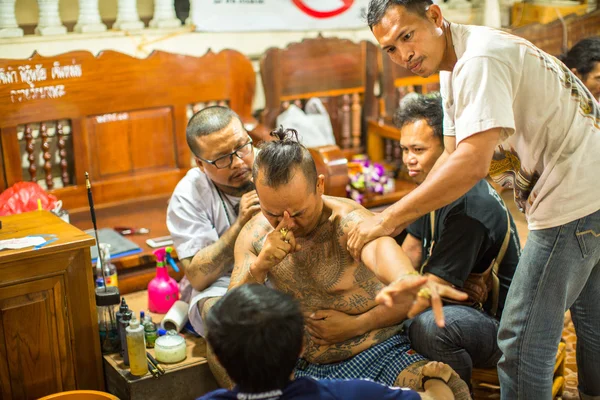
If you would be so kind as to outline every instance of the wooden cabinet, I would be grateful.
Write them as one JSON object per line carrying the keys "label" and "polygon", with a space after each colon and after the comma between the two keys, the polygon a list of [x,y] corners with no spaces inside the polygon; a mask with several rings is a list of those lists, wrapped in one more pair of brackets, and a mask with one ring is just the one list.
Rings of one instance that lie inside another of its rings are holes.
{"label": "wooden cabinet", "polygon": [[100,390],[104,387],[95,302],[93,276],[89,247],[94,244],[93,238],[78,229],[46,211],[37,211],[1,218],[0,240],[39,234],[56,235],[57,240],[36,250],[31,247],[25,249],[0,251],[0,399],[35,399],[52,393],[77,389],[93,389]]}

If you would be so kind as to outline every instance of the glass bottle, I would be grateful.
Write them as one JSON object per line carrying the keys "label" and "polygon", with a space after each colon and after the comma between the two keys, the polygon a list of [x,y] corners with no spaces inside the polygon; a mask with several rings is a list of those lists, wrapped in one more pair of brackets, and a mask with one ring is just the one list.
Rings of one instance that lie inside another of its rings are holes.
{"label": "glass bottle", "polygon": [[118,330],[118,324],[116,316],[116,309],[119,304],[120,297],[118,289],[114,287],[100,287],[95,289],[97,311],[101,350],[103,354],[108,354],[118,352],[120,348],[120,340]]}
{"label": "glass bottle", "polygon": [[154,348],[155,342],[158,336],[157,328],[152,319],[149,312],[146,314],[143,322],[144,326],[144,332],[146,343],[146,348]]}

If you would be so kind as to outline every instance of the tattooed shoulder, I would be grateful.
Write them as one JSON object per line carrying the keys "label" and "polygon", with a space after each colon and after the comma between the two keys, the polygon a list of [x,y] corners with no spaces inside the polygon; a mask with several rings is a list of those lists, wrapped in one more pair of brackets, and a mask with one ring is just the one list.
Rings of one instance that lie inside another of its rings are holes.
{"label": "tattooed shoulder", "polygon": [[363,208],[359,208],[349,213],[340,220],[337,229],[337,234],[339,238],[347,234],[349,230],[353,227],[358,223],[361,222],[367,218],[372,217],[373,213]]}

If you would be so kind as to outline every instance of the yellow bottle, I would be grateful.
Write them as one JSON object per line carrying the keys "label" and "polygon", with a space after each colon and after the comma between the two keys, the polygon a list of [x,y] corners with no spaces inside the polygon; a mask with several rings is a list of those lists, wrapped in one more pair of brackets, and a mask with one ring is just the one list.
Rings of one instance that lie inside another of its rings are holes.
{"label": "yellow bottle", "polygon": [[129,325],[126,329],[127,351],[128,351],[130,370],[131,374],[135,376],[143,376],[148,373],[148,366],[146,356],[146,349],[144,335],[144,327],[140,323],[138,319],[136,319],[134,313]]}

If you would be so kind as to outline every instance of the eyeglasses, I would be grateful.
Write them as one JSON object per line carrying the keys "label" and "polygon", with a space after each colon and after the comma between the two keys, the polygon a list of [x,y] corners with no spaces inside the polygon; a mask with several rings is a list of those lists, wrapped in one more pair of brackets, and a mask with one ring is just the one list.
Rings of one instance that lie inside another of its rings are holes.
{"label": "eyeglasses", "polygon": [[241,159],[247,156],[251,153],[253,140],[250,138],[249,142],[239,147],[231,153],[222,156],[214,160],[208,160],[197,156],[197,158],[204,162],[209,163],[213,165],[218,169],[222,169],[227,168],[233,163],[233,157],[234,155]]}

